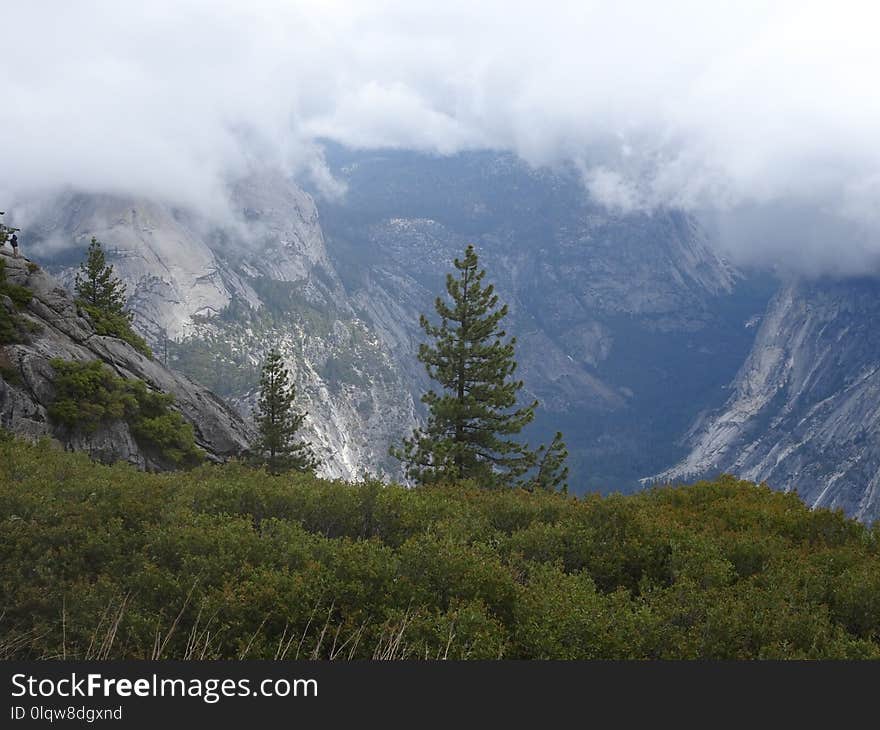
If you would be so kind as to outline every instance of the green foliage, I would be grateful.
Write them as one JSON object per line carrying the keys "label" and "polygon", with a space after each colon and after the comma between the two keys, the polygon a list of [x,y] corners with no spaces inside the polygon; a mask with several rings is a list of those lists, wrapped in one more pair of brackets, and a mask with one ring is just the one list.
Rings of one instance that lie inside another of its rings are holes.
{"label": "green foliage", "polygon": [[11,300],[14,309],[24,309],[32,299],[32,293],[25,287],[13,284],[7,280],[5,261],[0,260],[0,345],[18,343],[27,341],[28,326],[15,311],[9,311],[1,299],[6,296]]}
{"label": "green foliage", "polygon": [[0,353],[0,380],[13,385],[22,385],[23,381],[21,377],[21,373],[17,367],[7,364]]}
{"label": "green foliage", "polygon": [[48,409],[50,419],[72,431],[95,433],[104,423],[130,418],[136,409],[137,404],[134,397],[125,386],[125,381],[114,375],[101,361],[73,362],[57,358],[50,361],[55,373],[55,399]]}
{"label": "green foliage", "polygon": [[134,331],[131,325],[131,321],[128,315],[109,312],[94,306],[79,301],[80,308],[87,313],[97,334],[105,336],[115,337],[126,342],[139,352],[147,357],[152,357],[152,352],[145,340]]}
{"label": "green foliage", "polygon": [[87,259],[81,263],[75,278],[75,296],[85,304],[111,315],[128,316],[125,311],[125,285],[113,274],[113,265],[107,265],[104,251],[101,244],[96,238],[92,237],[87,253]]}
{"label": "green foliage", "polygon": [[[241,658],[608,658],[619,659],[880,658],[880,529],[857,524],[838,513],[808,510],[796,497],[727,477],[689,487],[657,489],[633,496],[572,498],[543,490],[483,490],[472,484],[414,490],[371,482],[353,485],[322,480],[303,472],[271,477],[236,463],[173,474],[144,474],[125,465],[101,466],[82,455],[0,438],[0,595],[7,597],[0,625],[1,658]],[[157,632],[165,646],[156,654]]]}
{"label": "green foliage", "polygon": [[75,278],[75,291],[78,304],[91,320],[96,332],[100,335],[116,337],[128,343],[138,351],[148,357],[152,357],[152,353],[145,340],[134,332],[131,326],[131,314],[125,310],[125,285],[113,274],[113,265],[107,265],[104,251],[100,242],[93,237],[89,246],[86,260],[81,264]]}
{"label": "green foliage", "polygon": [[295,389],[281,355],[277,350],[271,350],[261,372],[259,397],[254,412],[254,417],[258,432],[258,437],[251,450],[252,461],[266,466],[270,473],[275,475],[292,470],[304,472],[314,471],[319,463],[307,442],[297,440],[296,436],[306,416],[295,409]]}
{"label": "green foliage", "polygon": [[224,398],[250,390],[259,382],[260,368],[251,362],[250,352],[245,348],[236,348],[219,336],[208,333],[200,337],[190,337],[178,342],[168,341],[169,363],[218,395]]}
{"label": "green foliage", "polygon": [[54,422],[70,431],[89,434],[114,421],[124,421],[129,424],[132,434],[141,447],[173,465],[187,467],[197,465],[204,457],[195,444],[192,426],[173,407],[173,395],[149,391],[143,381],[120,378],[111,372],[101,361],[73,362],[55,358],[50,362],[56,374],[54,382],[55,399],[48,409],[49,415]]}
{"label": "green foliage", "polygon": [[130,421],[132,433],[138,443],[157,451],[174,465],[188,467],[195,466],[203,460],[204,454],[195,444],[193,428],[178,411],[173,409],[174,397],[170,394],[148,390],[144,382],[139,380],[125,381],[126,389],[134,395],[137,405],[137,409]]}
{"label": "green foliage", "polygon": [[0,301],[0,345],[22,342],[23,338],[17,317],[12,313],[7,310],[2,301]]}
{"label": "green foliage", "polygon": [[2,293],[9,297],[15,306],[19,309],[25,308],[32,298],[32,293],[25,287],[8,283],[2,286]]}
{"label": "green foliage", "polygon": [[552,491],[561,491],[566,494],[568,490],[567,478],[570,472],[567,465],[568,451],[561,432],[557,432],[549,446],[541,446],[536,453],[536,467],[534,476],[525,486],[530,489],[542,489]]}
{"label": "green foliage", "polygon": [[515,338],[507,339],[500,323],[509,311],[506,305],[501,305],[492,285],[482,285],[486,271],[479,269],[479,261],[473,246],[468,246],[463,259],[453,261],[458,275],[447,274],[446,289],[450,302],[438,297],[434,305],[441,323],[433,326],[424,315],[419,324],[433,343],[420,345],[418,359],[425,364],[429,377],[441,386],[440,394],[431,389],[421,398],[429,410],[428,423],[391,452],[405,463],[407,476],[420,484],[475,479],[486,485],[513,485],[534,465],[535,454],[511,438],[533,419],[537,401],[525,407],[517,407],[517,395],[523,386],[523,381],[512,379],[517,366],[514,358]]}

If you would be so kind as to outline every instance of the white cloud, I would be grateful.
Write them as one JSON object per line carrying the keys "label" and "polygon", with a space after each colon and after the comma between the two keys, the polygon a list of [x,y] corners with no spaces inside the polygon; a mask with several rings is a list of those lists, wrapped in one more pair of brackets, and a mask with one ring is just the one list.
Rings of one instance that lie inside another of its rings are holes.
{"label": "white cloud", "polygon": [[581,164],[588,189],[611,206],[623,209],[664,204],[723,211],[775,205],[821,211],[824,217],[856,222],[862,238],[851,250],[869,249],[880,224],[880,96],[875,92],[880,46],[875,40],[880,12],[874,2],[702,2],[679,0],[544,2],[381,1],[155,0],[144,4],[109,0],[38,0],[5,8],[3,62],[0,66],[0,191],[7,195],[59,186],[147,194],[207,208],[217,207],[223,180],[255,163],[276,164],[335,186],[322,168],[314,139],[324,136],[355,147],[393,146],[447,153],[476,146],[512,149],[534,164],[570,159]]}

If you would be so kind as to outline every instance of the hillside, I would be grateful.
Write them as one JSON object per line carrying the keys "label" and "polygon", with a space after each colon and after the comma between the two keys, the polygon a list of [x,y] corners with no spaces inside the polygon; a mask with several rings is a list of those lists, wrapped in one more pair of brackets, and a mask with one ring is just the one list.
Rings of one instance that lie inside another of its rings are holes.
{"label": "hillside", "polygon": [[328,257],[314,200],[280,173],[266,170],[232,182],[228,190],[229,212],[212,218],[168,203],[136,197],[70,193],[50,197],[37,205],[28,229],[28,248],[68,286],[91,235],[103,242],[116,274],[125,281],[136,328],[172,367],[211,389],[249,420],[262,363],[271,348],[279,348],[296,382],[299,404],[309,414],[302,430],[320,456],[325,477],[355,478],[365,471],[392,476],[399,466],[387,453],[389,443],[412,430],[415,423],[413,399],[400,374],[393,354],[385,349],[374,331],[355,312]]}
{"label": "hillside", "polygon": [[809,511],[798,498],[728,477],[689,487],[655,489],[639,495],[573,498],[555,494],[481,490],[474,485],[412,490],[370,482],[352,485],[301,475],[274,478],[236,464],[204,466],[187,473],[149,474],[124,465],[102,466],[81,455],[7,439],[0,446],[0,658],[472,658],[880,658],[880,532],[823,509]]}
{"label": "hillside", "polygon": [[731,394],[727,403],[696,421],[688,437],[690,452],[679,464],[658,476],[659,480],[698,478],[724,470],[748,479],[766,481],[778,489],[796,491],[809,506],[843,509],[847,514],[869,523],[880,518],[880,456],[876,446],[880,437],[880,367],[880,337],[876,325],[880,309],[880,284],[873,278],[841,280],[796,281],[786,286],[774,297],[761,324],[753,348],[730,387]]}
{"label": "hillside", "polygon": [[[0,324],[7,323],[0,335],[0,426],[31,438],[51,436],[67,449],[83,451],[104,462],[121,460],[149,470],[177,467],[181,449],[192,452],[192,457],[221,461],[242,451],[252,440],[251,428],[213,393],[183,375],[166,368],[150,355],[134,334],[127,341],[102,331],[96,322],[53,277],[27,258],[14,258],[6,250],[0,251]],[[58,383],[68,370],[67,392],[62,393]],[[100,363],[96,370],[87,370],[87,363]],[[66,412],[55,409],[66,398]]]}
{"label": "hillside", "polygon": [[519,370],[528,392],[543,404],[527,438],[537,444],[563,429],[571,454],[571,471],[583,489],[637,489],[637,479],[666,468],[686,454],[677,442],[700,411],[721,405],[756,332],[745,324],[762,313],[770,294],[719,256],[696,219],[678,210],[611,211],[588,195],[576,168],[534,168],[510,154],[485,151],[438,157],[405,151],[358,152],[327,144],[328,165],[347,192],[336,199],[308,193],[278,171],[262,170],[229,184],[227,214],[209,214],[146,198],[68,192],[26,207],[27,249],[67,283],[92,234],[105,244],[110,263],[127,284],[136,327],[163,356],[168,335],[168,362],[233,404],[248,419],[261,361],[272,346],[279,346],[296,381],[302,407],[310,414],[303,428],[324,462],[323,476],[352,479],[368,472],[399,479],[399,466],[386,452],[424,417],[419,400],[428,383],[416,355],[422,338],[418,316],[430,312],[454,258],[473,242],[504,302],[510,304],[509,332],[517,337]]}

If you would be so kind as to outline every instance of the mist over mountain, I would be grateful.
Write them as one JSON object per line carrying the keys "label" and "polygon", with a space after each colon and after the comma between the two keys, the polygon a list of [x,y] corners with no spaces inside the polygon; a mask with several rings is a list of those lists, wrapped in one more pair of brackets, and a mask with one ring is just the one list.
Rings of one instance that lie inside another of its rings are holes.
{"label": "mist over mountain", "polygon": [[[472,149],[509,150],[533,165],[576,164],[590,198],[613,210],[631,211],[670,206],[708,215],[743,211],[770,223],[744,236],[729,226],[723,245],[741,263],[757,262],[803,270],[850,274],[876,271],[880,217],[880,111],[873,88],[880,55],[874,35],[878,9],[861,1],[837,3],[744,2],[719,6],[681,0],[668,3],[544,3],[539,6],[493,2],[351,3],[257,0],[251,3],[162,0],[137,8],[105,0],[76,3],[23,3],[8,9],[5,61],[0,76],[5,101],[0,112],[0,196],[10,206],[22,194],[68,187],[83,192],[140,196],[206,212],[215,219],[229,212],[228,183],[256,169],[275,165],[331,196],[344,194],[344,182],[334,178],[322,157],[320,138],[361,149],[407,149],[443,154]],[[831,236],[797,245],[787,242],[811,238],[813,216],[779,216],[797,208],[820,213]]]}

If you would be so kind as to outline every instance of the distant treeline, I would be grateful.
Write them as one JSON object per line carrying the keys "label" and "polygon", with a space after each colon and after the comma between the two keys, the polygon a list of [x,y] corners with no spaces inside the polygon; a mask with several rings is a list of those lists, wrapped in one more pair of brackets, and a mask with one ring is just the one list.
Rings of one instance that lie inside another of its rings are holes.
{"label": "distant treeline", "polygon": [[661,488],[634,496],[575,498],[542,490],[486,489],[472,483],[411,489],[371,482],[354,485],[322,480],[304,472],[275,476],[237,464],[199,467],[187,473],[145,474],[125,465],[101,466],[84,456],[6,438],[0,447],[0,658],[562,658],[880,658],[880,532],[825,510],[809,511],[798,498],[730,478],[683,488]]}

